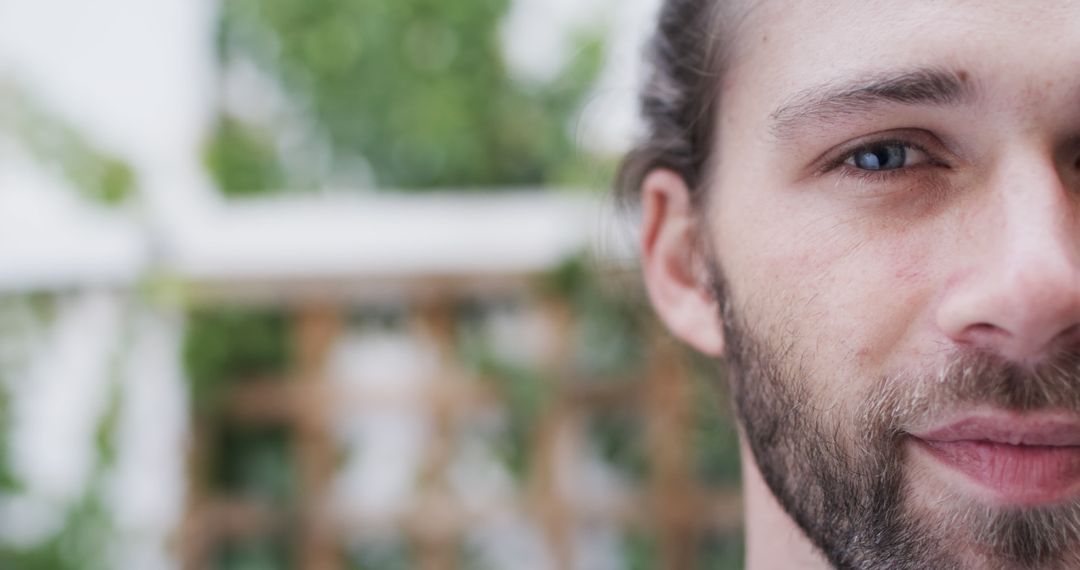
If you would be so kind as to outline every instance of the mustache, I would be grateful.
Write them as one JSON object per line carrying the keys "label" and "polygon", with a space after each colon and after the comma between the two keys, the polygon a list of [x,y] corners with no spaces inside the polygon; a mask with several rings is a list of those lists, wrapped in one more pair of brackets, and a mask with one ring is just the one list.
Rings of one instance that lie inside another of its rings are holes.
{"label": "mustache", "polygon": [[956,350],[935,371],[901,374],[883,378],[874,391],[875,396],[865,410],[868,423],[881,425],[884,420],[893,430],[899,431],[911,426],[920,426],[950,411],[975,406],[988,406],[1014,412],[1031,412],[1043,410],[1065,411],[1080,417],[1080,346],[1058,350],[1039,363],[1030,365],[1009,360],[989,351],[974,349]]}

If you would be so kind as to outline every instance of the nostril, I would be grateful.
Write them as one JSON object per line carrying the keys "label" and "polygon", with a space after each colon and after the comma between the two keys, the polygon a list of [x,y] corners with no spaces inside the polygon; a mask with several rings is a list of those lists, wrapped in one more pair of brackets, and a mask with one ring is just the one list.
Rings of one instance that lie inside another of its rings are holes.
{"label": "nostril", "polygon": [[968,344],[981,348],[988,348],[999,344],[1010,336],[1009,332],[998,326],[988,323],[977,323],[968,326],[964,332],[963,341]]}

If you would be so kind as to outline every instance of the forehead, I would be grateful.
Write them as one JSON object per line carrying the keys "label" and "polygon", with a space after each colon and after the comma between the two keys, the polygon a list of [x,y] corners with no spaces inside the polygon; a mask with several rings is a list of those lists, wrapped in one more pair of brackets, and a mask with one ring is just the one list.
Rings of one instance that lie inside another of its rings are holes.
{"label": "forehead", "polygon": [[738,102],[743,108],[780,104],[785,96],[859,77],[873,76],[884,71],[926,68],[956,70],[1002,95],[1030,96],[1062,82],[1075,88],[1080,80],[1080,0],[1046,0],[1038,2],[1016,2],[1012,0],[921,0],[891,1],[825,0],[815,1],[761,0],[750,3],[739,25],[723,87],[725,105]]}

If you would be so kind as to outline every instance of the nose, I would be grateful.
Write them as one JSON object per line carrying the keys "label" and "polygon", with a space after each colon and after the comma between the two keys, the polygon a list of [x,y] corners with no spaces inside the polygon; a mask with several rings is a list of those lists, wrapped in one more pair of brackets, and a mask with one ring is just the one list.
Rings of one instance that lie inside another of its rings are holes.
{"label": "nose", "polygon": [[[950,279],[936,316],[939,328],[957,344],[981,348],[1017,362],[1035,362],[1061,348],[1080,350],[1080,190],[1074,182],[1066,183],[1052,161],[1032,157],[1026,160],[1016,160],[1011,168],[1001,168],[988,187],[979,190],[979,214],[967,217],[963,250],[967,253]],[[1064,179],[1076,181],[1075,172]]]}

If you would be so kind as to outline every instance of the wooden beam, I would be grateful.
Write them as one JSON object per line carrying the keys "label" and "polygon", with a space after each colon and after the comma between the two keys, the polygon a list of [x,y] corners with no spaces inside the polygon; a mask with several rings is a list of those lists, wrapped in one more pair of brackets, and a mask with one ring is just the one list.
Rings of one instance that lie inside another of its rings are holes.
{"label": "wooden beam", "polygon": [[[324,516],[336,467],[336,447],[331,435],[326,402],[319,397],[305,397],[298,400],[301,407],[296,418],[296,453],[300,484],[302,528],[298,550],[298,567],[307,570],[335,570],[342,567],[341,549],[333,523]],[[339,337],[343,321],[340,308],[329,304],[312,304],[301,309],[295,317],[295,367],[294,376],[297,386],[307,396],[326,393],[326,367],[329,355]]]}

